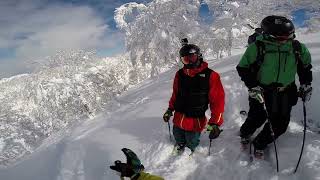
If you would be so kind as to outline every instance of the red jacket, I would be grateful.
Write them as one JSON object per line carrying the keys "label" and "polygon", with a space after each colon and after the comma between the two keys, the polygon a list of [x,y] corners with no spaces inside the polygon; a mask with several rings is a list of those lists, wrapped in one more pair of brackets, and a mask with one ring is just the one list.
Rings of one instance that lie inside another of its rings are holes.
{"label": "red jacket", "polygon": [[[209,121],[209,124],[213,123],[220,126],[223,122],[223,118],[224,106],[225,103],[224,98],[225,96],[223,87],[218,72],[212,71],[209,82],[209,94],[208,92],[209,105],[211,112],[211,117]],[[200,118],[185,117],[184,113],[176,112],[175,111],[173,121],[174,125],[178,127],[187,131],[191,131],[200,132],[205,128],[207,121],[206,117]],[[178,92],[178,88],[179,76],[177,71],[174,79],[172,95],[169,102],[169,108],[174,110],[174,105],[176,100],[176,96]],[[194,76],[208,67],[208,63],[204,62],[198,67],[200,68],[190,69],[183,68],[183,72],[190,77],[194,77]]]}

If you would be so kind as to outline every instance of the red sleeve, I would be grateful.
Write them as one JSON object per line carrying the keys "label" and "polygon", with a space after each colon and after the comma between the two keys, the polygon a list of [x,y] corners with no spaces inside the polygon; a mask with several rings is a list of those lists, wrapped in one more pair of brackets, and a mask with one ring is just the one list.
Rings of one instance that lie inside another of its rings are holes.
{"label": "red sleeve", "polygon": [[219,126],[223,123],[223,117],[225,101],[225,95],[223,87],[221,82],[220,77],[218,73],[213,71],[210,76],[209,87],[209,101],[211,113],[211,117],[209,121],[209,125],[213,123]]}
{"label": "red sleeve", "polygon": [[172,95],[169,102],[169,108],[172,110],[174,110],[174,105],[176,100],[176,96],[178,92],[178,88],[179,76],[178,72],[176,72],[173,85],[173,90]]}

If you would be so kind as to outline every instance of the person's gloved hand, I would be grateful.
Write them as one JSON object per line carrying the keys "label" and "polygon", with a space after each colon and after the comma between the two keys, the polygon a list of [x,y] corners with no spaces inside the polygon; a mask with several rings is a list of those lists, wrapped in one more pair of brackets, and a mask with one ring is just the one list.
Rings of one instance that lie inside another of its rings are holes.
{"label": "person's gloved hand", "polygon": [[164,113],[163,118],[164,121],[167,122],[169,121],[171,116],[173,116],[172,110],[168,108],[166,112]]}
{"label": "person's gloved hand", "polygon": [[312,89],[311,85],[302,84],[299,89],[299,94],[303,101],[305,102],[310,100],[311,98],[312,93]]}
{"label": "person's gloved hand", "polygon": [[119,160],[118,160],[114,162],[116,164],[112,166],[110,166],[110,169],[114,170],[120,173],[121,177],[130,177],[134,175],[135,173],[132,168],[131,166],[126,163],[123,163]]}
{"label": "person's gloved hand", "polygon": [[259,86],[255,86],[257,87],[250,88],[248,92],[250,97],[257,100],[258,102],[262,103],[264,102],[263,95],[263,89]]}
{"label": "person's gloved hand", "polygon": [[144,166],[141,163],[141,162],[135,153],[131,150],[127,148],[122,148],[124,149],[121,149],[125,155],[127,160],[127,163],[123,163],[119,160],[115,161],[115,165],[111,166],[110,165],[110,169],[114,170],[120,173],[121,177],[130,177],[130,178],[139,176],[140,172],[144,170]]}
{"label": "person's gloved hand", "polygon": [[218,125],[214,124],[209,124],[207,127],[207,131],[210,131],[209,138],[210,140],[214,139],[218,137],[222,131],[220,129]]}

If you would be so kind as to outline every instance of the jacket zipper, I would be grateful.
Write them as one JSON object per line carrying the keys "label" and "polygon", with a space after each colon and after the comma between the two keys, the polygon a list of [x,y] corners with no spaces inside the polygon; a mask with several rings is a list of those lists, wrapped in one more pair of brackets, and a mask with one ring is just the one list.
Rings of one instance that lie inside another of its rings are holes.
{"label": "jacket zipper", "polygon": [[183,113],[183,115],[180,122],[180,127],[183,128],[182,126],[185,115]]}
{"label": "jacket zipper", "polygon": [[222,113],[220,113],[219,116],[217,123],[218,124],[219,124],[221,119]]}
{"label": "jacket zipper", "polygon": [[287,61],[288,54],[286,52],[285,57],[285,61],[283,69],[283,72],[285,72],[285,69]]}
{"label": "jacket zipper", "polygon": [[198,117],[197,119],[198,124],[199,130],[200,128],[200,122]]}
{"label": "jacket zipper", "polygon": [[281,60],[280,62],[281,55],[280,48],[278,45],[278,51],[279,55],[278,62],[279,62],[278,69],[277,79],[276,82],[278,82],[279,78],[280,70],[280,66]]}

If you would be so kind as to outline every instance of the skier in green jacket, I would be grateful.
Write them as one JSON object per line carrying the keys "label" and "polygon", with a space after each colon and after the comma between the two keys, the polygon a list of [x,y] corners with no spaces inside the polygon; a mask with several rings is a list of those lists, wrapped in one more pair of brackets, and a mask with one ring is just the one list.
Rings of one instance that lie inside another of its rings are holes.
{"label": "skier in green jacket", "polygon": [[[295,40],[295,29],[293,23],[287,18],[280,16],[268,16],[262,20],[261,27],[263,30],[263,34],[257,37],[255,42],[249,45],[241,59],[237,67],[238,74],[249,90],[249,104],[250,108],[247,119],[240,128],[240,136],[243,149],[246,149],[251,139],[251,137],[258,128],[264,124],[267,118],[271,121],[271,126],[267,122],[260,133],[252,141],[254,148],[254,156],[263,160],[264,154],[264,150],[268,144],[285,132],[290,121],[290,115],[292,107],[297,103],[299,94],[303,101],[309,101],[311,96],[312,89],[311,84],[312,80],[311,63],[311,56],[305,45]],[[295,76],[297,73],[299,77],[300,87],[298,93],[295,81]]]}
{"label": "skier in green jacket", "polygon": [[125,148],[122,149],[122,150],[126,157],[127,161],[127,163],[123,163],[119,160],[115,161],[113,166],[110,166],[110,169],[114,170],[120,173],[120,179],[122,180],[125,178],[123,177],[128,177],[132,180],[164,180],[164,179],[158,176],[152,175],[148,173],[144,172],[144,167],[141,163],[141,162],[135,153],[129,149]]}

